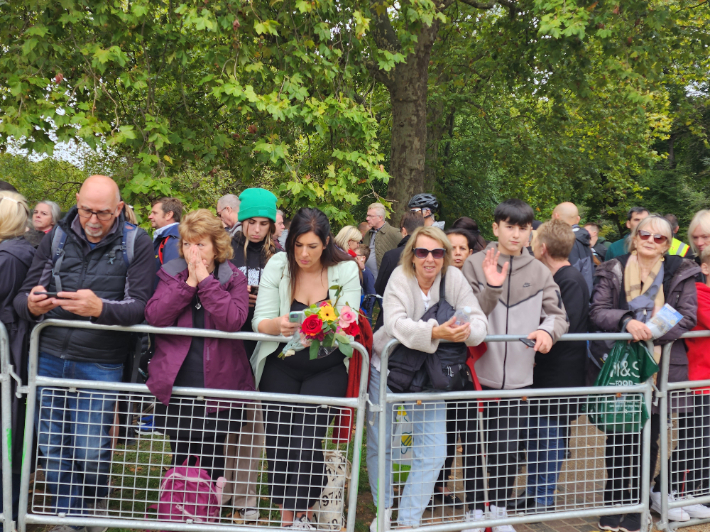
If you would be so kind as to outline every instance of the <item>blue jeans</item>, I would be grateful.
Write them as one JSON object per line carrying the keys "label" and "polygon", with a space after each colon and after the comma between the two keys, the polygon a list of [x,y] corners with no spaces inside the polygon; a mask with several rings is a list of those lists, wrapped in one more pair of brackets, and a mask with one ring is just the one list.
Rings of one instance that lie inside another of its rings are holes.
{"label": "blue jeans", "polygon": [[556,418],[531,416],[528,420],[528,433],[527,452],[528,464],[527,497],[536,497],[536,504],[543,506],[550,506],[554,504],[554,494],[558,478],[564,461],[566,440],[562,430],[558,426]]}
{"label": "blue jeans", "polygon": [[[18,510],[20,490],[20,480],[21,476],[20,473],[12,473],[12,520],[17,522],[18,514]],[[1,481],[0,484],[0,508],[4,507],[3,506],[3,486]],[[4,523],[0,522],[0,532],[4,530],[3,524]],[[0,467],[0,473],[2,473],[2,469]],[[4,514],[4,508],[3,511]]]}
{"label": "blue jeans", "polygon": [[[82,389],[77,392],[39,387],[38,392],[38,412],[36,419],[38,447],[43,460],[47,487],[54,497],[54,505],[57,513],[83,514],[85,509],[93,507],[96,502],[108,496],[108,477],[110,472],[111,450],[111,438],[109,432],[113,424],[117,395]],[[109,382],[121,382],[124,365],[69,361],[40,352],[38,367],[38,376]]]}
{"label": "blue jeans", "polygon": [[[420,405],[413,403],[406,403],[406,410],[410,412],[413,426],[412,437],[412,449],[413,453],[412,464],[399,504],[398,521],[399,526],[415,527],[419,525],[421,517],[431,498],[437,478],[446,458],[446,403],[442,401],[424,402]],[[371,492],[376,506],[378,501],[378,453],[379,417],[371,410],[368,414],[367,433],[367,463]],[[392,404],[388,404],[387,412],[386,463],[385,508],[391,508],[393,504],[392,475]],[[373,366],[369,387],[370,400],[374,404],[379,404],[380,374]]]}

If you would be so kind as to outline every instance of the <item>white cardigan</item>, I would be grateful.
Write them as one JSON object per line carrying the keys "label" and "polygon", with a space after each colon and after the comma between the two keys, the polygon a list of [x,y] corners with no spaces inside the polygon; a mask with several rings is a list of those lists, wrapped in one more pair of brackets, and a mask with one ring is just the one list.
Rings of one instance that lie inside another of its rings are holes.
{"label": "white cardigan", "polygon": [[[421,289],[415,277],[407,277],[400,265],[393,271],[386,287],[383,300],[384,326],[375,333],[373,340],[373,364],[378,371],[380,370],[380,354],[388,342],[395,338],[407,347],[428,353],[434,353],[438,348],[439,340],[432,340],[432,328],[438,324],[433,318],[426,322],[420,321],[425,312]],[[471,333],[465,344],[471,346],[481,344],[487,333],[488,322],[468,282],[456,267],[450,266],[446,272],[445,290],[448,303],[458,310],[468,306],[471,310]],[[441,278],[439,273],[429,291],[430,307],[439,301],[439,290]]]}
{"label": "white cardigan", "polygon": [[[268,262],[262,273],[252,324],[253,331],[258,332],[258,324],[265,319],[272,319],[289,313],[292,301],[291,294],[290,276],[287,257],[287,253],[276,253]],[[355,312],[359,310],[361,294],[361,287],[359,277],[359,269],[355,261],[345,261],[328,268],[328,286],[343,286],[337,307],[339,311],[347,303]],[[259,342],[258,347],[252,356],[251,361],[257,387],[258,387],[266,358],[276,350],[279,344],[275,342]],[[330,300],[335,300],[334,291],[329,291]]]}

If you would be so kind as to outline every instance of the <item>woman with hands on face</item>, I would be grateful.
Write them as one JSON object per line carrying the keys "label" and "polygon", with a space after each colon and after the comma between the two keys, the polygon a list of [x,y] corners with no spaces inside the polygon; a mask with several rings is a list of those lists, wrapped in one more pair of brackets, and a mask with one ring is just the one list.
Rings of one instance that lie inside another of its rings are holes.
{"label": "woman with hands on face", "polygon": [[[386,385],[390,377],[400,383],[400,371],[393,365],[388,368],[390,374],[384,374],[380,366],[380,355],[390,339],[398,339],[405,347],[426,353],[435,353],[441,341],[462,342],[470,346],[477,345],[484,339],[487,332],[487,320],[470,286],[458,268],[451,267],[452,247],[444,232],[434,226],[417,228],[407,243],[400,259],[400,265],[393,272],[388,282],[383,301],[384,325],[374,336],[369,393],[371,404],[380,404],[380,386]],[[412,466],[399,503],[398,523],[399,527],[417,527],[433,493],[436,481],[447,456],[446,421],[447,410],[444,401],[428,401],[422,404],[407,403],[406,409],[415,427],[419,427],[413,435],[412,447],[421,451],[413,456]],[[445,277],[445,299],[453,307],[460,310],[469,307],[470,323],[455,325],[455,317],[440,325],[434,318],[424,322],[421,318],[429,308],[439,302],[442,277]],[[367,441],[367,462],[373,499],[378,502],[378,468],[379,424],[373,420],[375,415],[371,410]],[[388,474],[385,489],[385,507],[387,528],[391,519],[393,499],[392,477]],[[392,431],[392,409],[386,408],[387,430]],[[386,456],[391,456],[391,434],[387,434],[385,440],[388,446]],[[376,532],[376,519],[371,526],[371,531]],[[388,459],[385,469],[390,470],[392,465]]]}
{"label": "woman with hands on face", "polygon": [[[237,432],[243,423],[242,404],[227,401],[200,403],[189,397],[173,396],[173,387],[188,387],[254,391],[255,387],[242,340],[164,335],[157,334],[155,341],[155,353],[149,365],[148,387],[158,400],[155,412],[155,424],[170,436],[174,465],[181,465],[188,457],[201,456],[200,467],[208,471],[214,480],[224,475],[226,434]],[[158,273],[159,282],[154,295],[146,304],[145,315],[148,324],[158,327],[181,327],[235,332],[240,330],[247,319],[248,309],[247,279],[230,261],[233,252],[228,234],[224,230],[219,219],[208,210],[202,209],[188,214],[180,224],[179,252],[182,257],[165,263]]]}

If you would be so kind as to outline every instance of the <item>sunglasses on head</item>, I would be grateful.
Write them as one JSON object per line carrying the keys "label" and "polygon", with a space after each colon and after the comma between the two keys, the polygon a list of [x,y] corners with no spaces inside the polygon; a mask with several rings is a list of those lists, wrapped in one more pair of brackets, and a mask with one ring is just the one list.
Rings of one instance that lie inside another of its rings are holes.
{"label": "sunglasses on head", "polygon": [[638,230],[638,235],[643,241],[648,240],[651,236],[656,244],[662,244],[667,241],[667,237],[663,235],[657,234],[651,234],[650,232],[642,230]]}
{"label": "sunglasses on head", "polygon": [[416,257],[420,259],[426,259],[430,253],[434,259],[440,259],[444,257],[446,250],[441,248],[438,248],[431,250],[424,248],[414,248],[413,252]]}

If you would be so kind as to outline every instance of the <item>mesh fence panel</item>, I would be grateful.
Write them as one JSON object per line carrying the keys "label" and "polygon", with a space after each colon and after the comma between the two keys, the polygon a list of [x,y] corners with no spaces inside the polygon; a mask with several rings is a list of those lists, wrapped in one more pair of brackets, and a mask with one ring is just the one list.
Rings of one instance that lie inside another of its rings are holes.
{"label": "mesh fence panel", "polygon": [[[474,521],[475,510],[494,512],[506,507],[507,516],[586,510],[607,506],[632,506],[640,503],[640,477],[641,433],[625,420],[641,417],[643,394],[598,394],[560,397],[523,397],[514,399],[404,402],[392,404],[392,466],[389,472],[394,494],[394,508],[415,515],[418,506],[427,505],[420,520],[422,525],[461,521]],[[606,431],[600,431],[584,413],[588,400],[593,396],[596,400],[618,405],[623,400],[625,417],[606,417]],[[428,497],[435,479],[434,496]],[[397,514],[392,517],[392,527],[396,526]]]}
{"label": "mesh fence panel", "polygon": [[282,526],[280,507],[298,511],[312,507],[312,521],[319,529],[339,530],[345,526],[346,491],[350,477],[350,443],[338,443],[334,436],[334,425],[349,409],[335,406],[297,404],[297,398],[289,397],[290,402],[242,402],[234,400],[204,400],[194,397],[173,397],[167,408],[148,394],[125,395],[111,392],[45,387],[38,389],[37,472],[30,496],[30,513],[42,515],[99,516],[129,520],[149,520],[258,526]]}

